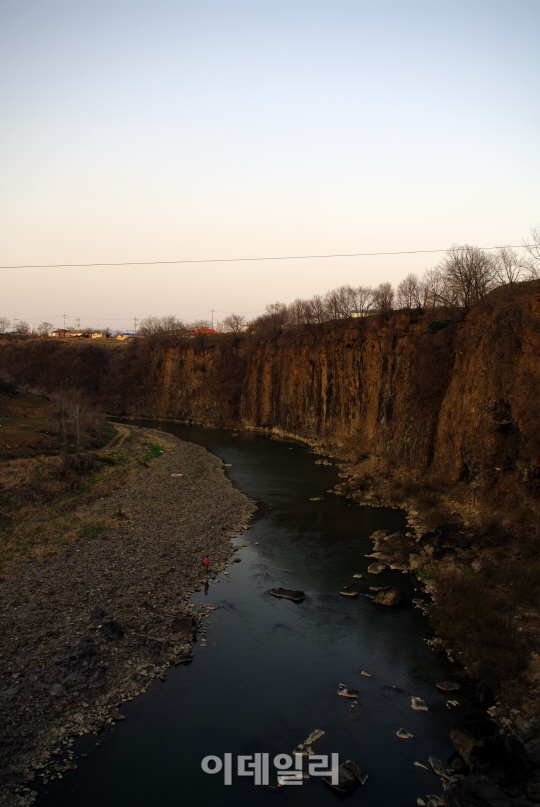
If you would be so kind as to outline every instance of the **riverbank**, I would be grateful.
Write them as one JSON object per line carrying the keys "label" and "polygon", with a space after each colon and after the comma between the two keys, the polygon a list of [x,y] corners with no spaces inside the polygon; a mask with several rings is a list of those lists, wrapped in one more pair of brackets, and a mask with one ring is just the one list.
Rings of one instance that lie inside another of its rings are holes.
{"label": "riverbank", "polygon": [[[0,650],[0,788],[3,806],[31,804],[35,797],[34,782],[63,776],[63,772],[75,766],[69,750],[73,737],[100,730],[105,724],[124,719],[117,708],[145,690],[155,677],[163,679],[170,664],[189,663],[197,629],[211,605],[197,612],[187,601],[193,591],[208,582],[229,563],[234,550],[230,540],[245,527],[255,508],[254,503],[232,486],[219,459],[199,447],[154,430],[144,430],[160,448],[134,475],[127,476],[125,487],[99,499],[78,505],[78,516],[108,525],[99,534],[83,538],[56,552],[12,567],[0,586],[1,639]],[[210,573],[205,573],[204,556],[210,555]]]}

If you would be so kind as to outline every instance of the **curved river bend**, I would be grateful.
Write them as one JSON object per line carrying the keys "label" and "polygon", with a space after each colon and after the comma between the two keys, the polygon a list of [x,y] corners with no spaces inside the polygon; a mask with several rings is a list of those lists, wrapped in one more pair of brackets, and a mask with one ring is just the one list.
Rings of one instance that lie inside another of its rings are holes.
{"label": "curved river bend", "polygon": [[[304,446],[248,433],[233,438],[230,432],[178,425],[140,421],[206,447],[232,466],[227,469],[233,484],[260,504],[249,530],[237,538],[242,562],[232,564],[208,589],[192,595],[193,604],[214,603],[218,608],[210,614],[205,647],[196,643],[192,665],[169,669],[166,683],[155,681],[146,694],[121,707],[127,719],[96,737],[82,737],[73,749],[88,756],[78,759],[78,769],[38,800],[38,805],[61,807],[139,807],[185,805],[191,807],[252,807],[256,805],[332,805],[339,797],[318,778],[277,789],[254,785],[253,777],[236,775],[237,755],[270,754],[270,784],[275,784],[274,756],[290,753],[317,728],[326,733],[312,745],[315,754],[339,753],[339,761],[355,760],[370,774],[366,784],[355,791],[351,800],[372,807],[413,807],[418,796],[442,792],[440,780],[431,772],[413,765],[434,756],[445,761],[453,751],[448,730],[474,703],[463,689],[457,695],[461,705],[451,713],[435,683],[452,677],[450,666],[429,650],[425,640],[430,636],[427,623],[415,608],[377,606],[366,597],[346,598],[337,592],[354,573],[364,573],[364,584],[399,587],[409,601],[418,594],[413,576],[390,571],[375,577],[365,574],[373,544],[367,539],[377,528],[404,529],[404,514],[393,509],[360,507],[327,492],[338,481],[335,467],[314,465],[315,456]],[[223,772],[209,776],[200,767],[204,756],[232,754],[233,768],[232,786],[225,786]],[[281,586],[305,591],[306,599],[300,604],[271,596],[268,589]],[[336,692],[340,683],[360,691],[357,707]],[[413,711],[409,694],[424,698],[430,711]],[[413,740],[396,738],[399,727],[413,733]],[[324,501],[309,501],[319,495]]]}

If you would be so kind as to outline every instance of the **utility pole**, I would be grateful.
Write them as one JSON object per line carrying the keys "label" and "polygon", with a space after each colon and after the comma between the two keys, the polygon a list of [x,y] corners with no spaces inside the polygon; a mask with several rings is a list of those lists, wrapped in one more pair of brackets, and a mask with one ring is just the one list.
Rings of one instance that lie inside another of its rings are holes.
{"label": "utility pole", "polygon": [[213,325],[213,319],[214,309],[211,309],[211,313],[212,317],[211,316],[212,326],[211,324],[212,330],[214,326]]}
{"label": "utility pole", "polygon": [[134,332],[137,333],[137,326],[138,320],[136,316],[135,315],[134,322]]}
{"label": "utility pole", "polygon": [[77,331],[81,330],[80,329],[80,318],[77,318]]}
{"label": "utility pole", "polygon": [[64,329],[65,331],[65,323],[66,315],[64,312],[63,317]]}

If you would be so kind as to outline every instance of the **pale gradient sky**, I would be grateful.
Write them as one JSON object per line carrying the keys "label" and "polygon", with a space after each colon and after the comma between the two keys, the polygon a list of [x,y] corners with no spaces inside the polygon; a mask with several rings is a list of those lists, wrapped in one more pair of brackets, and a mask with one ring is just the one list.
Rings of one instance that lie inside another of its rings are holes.
{"label": "pale gradient sky", "polygon": [[[142,261],[436,249],[467,243],[482,246],[520,243],[539,222],[540,1],[532,0],[144,0],[1,0],[0,5],[0,265]],[[87,326],[132,327],[133,316],[174,314],[186,320],[233,312],[259,313],[267,303],[321,294],[336,286],[398,282],[409,272],[433,266],[442,255],[418,255],[295,261],[80,269],[2,269],[0,316],[61,325],[63,312]]]}

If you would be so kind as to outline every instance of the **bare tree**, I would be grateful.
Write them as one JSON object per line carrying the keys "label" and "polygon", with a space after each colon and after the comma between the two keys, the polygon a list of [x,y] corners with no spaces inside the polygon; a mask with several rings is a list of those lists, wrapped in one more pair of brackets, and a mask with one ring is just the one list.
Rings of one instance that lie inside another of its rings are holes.
{"label": "bare tree", "polygon": [[329,319],[328,312],[325,299],[318,295],[314,295],[309,302],[312,317],[315,323],[319,324]]}
{"label": "bare tree", "polygon": [[527,243],[523,244],[530,257],[525,266],[531,279],[540,279],[540,228],[535,228],[531,230],[531,235]]}
{"label": "bare tree", "polygon": [[37,330],[40,335],[46,335],[54,330],[54,326],[50,323],[46,322],[43,322],[39,325]]}
{"label": "bare tree", "polygon": [[233,313],[224,319],[223,324],[226,332],[231,332],[236,334],[243,330],[243,327],[246,322],[245,316],[238,314]]}
{"label": "bare tree", "polygon": [[290,325],[308,325],[314,321],[312,309],[309,301],[298,298],[288,306],[289,318]]}
{"label": "bare tree", "polygon": [[540,261],[540,228],[532,228],[530,237],[527,242],[523,243],[524,248],[528,251],[532,258],[536,261]]}
{"label": "bare tree", "polygon": [[374,290],[373,297],[374,308],[382,313],[387,313],[393,309],[394,291],[390,282],[382,283]]}
{"label": "bare tree", "polygon": [[260,316],[254,321],[253,326],[255,332],[260,335],[267,338],[271,338],[276,335],[283,332],[290,323],[290,317],[287,305],[277,302],[276,303],[267,305],[265,309],[265,313]]}
{"label": "bare tree", "polygon": [[20,320],[15,324],[14,332],[19,335],[28,335],[30,332],[30,326],[27,321]]}
{"label": "bare tree", "polygon": [[432,309],[439,305],[443,292],[444,282],[442,272],[437,268],[430,268],[425,271],[421,281],[423,290],[423,299],[426,301],[423,307]]}
{"label": "bare tree", "polygon": [[147,337],[153,337],[166,334],[178,334],[186,332],[186,326],[173,315],[169,315],[160,318],[156,317],[148,317],[141,321],[138,332]]}
{"label": "bare tree", "polygon": [[11,325],[11,321],[6,317],[0,317],[0,333],[5,333]]}
{"label": "bare tree", "polygon": [[496,280],[503,284],[507,284],[512,285],[523,278],[527,267],[526,261],[522,258],[513,250],[509,247],[499,247],[495,256],[495,274]]}
{"label": "bare tree", "polygon": [[436,268],[440,271],[442,282],[437,294],[439,303],[447,307],[468,308],[485,297],[497,284],[496,275],[496,263],[493,257],[481,249],[467,245],[462,246],[454,245],[448,251],[445,257]]}
{"label": "bare tree", "polygon": [[368,311],[371,307],[373,303],[373,290],[371,287],[363,286],[359,286],[354,289],[354,308],[358,311]]}

